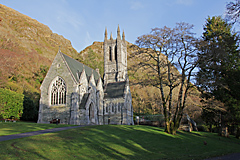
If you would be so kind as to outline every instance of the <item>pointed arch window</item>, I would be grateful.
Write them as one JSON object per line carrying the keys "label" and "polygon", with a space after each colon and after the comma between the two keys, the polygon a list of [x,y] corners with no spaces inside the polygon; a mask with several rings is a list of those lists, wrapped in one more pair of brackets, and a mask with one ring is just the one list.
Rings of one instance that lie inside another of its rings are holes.
{"label": "pointed arch window", "polygon": [[109,60],[112,61],[112,49],[113,48],[109,47]]}
{"label": "pointed arch window", "polygon": [[54,79],[51,85],[51,105],[55,105],[66,104],[66,86],[65,81],[60,77],[58,77]]}
{"label": "pointed arch window", "polygon": [[115,59],[117,62],[117,44],[115,47]]}
{"label": "pointed arch window", "polygon": [[112,112],[114,112],[114,105],[112,105]]}
{"label": "pointed arch window", "polygon": [[108,106],[106,106],[106,110],[105,108],[106,113],[108,113]]}

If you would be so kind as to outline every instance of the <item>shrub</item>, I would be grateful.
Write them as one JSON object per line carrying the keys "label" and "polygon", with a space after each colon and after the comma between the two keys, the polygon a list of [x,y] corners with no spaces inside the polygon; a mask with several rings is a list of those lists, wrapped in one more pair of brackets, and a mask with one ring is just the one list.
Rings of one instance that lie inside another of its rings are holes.
{"label": "shrub", "polygon": [[202,131],[207,132],[209,131],[208,127],[205,125],[198,125],[197,127],[198,131]]}
{"label": "shrub", "polygon": [[16,119],[16,120],[20,118],[23,112],[23,105],[24,95],[19,93],[14,92],[7,89],[0,88],[0,119],[12,118]]}
{"label": "shrub", "polygon": [[23,113],[21,119],[22,120],[31,121],[35,121],[37,120],[38,112],[36,105],[35,105],[33,100],[25,95],[24,97],[23,106],[24,110],[23,108]]}

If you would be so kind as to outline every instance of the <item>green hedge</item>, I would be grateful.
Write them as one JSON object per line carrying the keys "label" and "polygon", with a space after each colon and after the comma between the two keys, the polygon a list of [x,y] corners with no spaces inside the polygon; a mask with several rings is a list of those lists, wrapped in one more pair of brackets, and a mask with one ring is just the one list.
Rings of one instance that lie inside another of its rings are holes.
{"label": "green hedge", "polygon": [[18,119],[20,118],[23,112],[23,105],[24,95],[19,93],[14,92],[7,89],[0,88],[0,119],[12,118],[17,120]]}

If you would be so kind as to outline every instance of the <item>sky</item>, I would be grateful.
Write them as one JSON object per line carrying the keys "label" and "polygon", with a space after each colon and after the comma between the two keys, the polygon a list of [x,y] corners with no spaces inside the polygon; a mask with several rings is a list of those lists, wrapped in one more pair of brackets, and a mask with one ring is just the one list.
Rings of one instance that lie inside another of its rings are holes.
{"label": "sky", "polygon": [[106,27],[110,38],[110,34],[112,31],[113,38],[116,38],[117,30],[118,25],[119,25],[121,32],[124,30],[127,41],[134,44],[137,38],[142,35],[150,33],[151,29],[157,27],[161,28],[165,26],[173,28],[177,22],[184,22],[195,25],[193,31],[199,38],[202,34],[204,25],[208,16],[224,16],[226,8],[226,4],[233,0],[0,0],[0,3],[18,11],[48,26],[53,32],[64,36],[65,38],[70,40],[74,48],[79,52],[96,41],[103,42],[105,29]]}

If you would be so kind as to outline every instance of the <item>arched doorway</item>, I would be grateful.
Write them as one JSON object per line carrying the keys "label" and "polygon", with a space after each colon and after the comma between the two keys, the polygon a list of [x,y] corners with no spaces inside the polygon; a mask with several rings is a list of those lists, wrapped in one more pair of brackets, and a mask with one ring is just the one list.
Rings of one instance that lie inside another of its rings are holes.
{"label": "arched doorway", "polygon": [[89,106],[89,123],[91,124],[95,124],[95,120],[94,111],[94,106],[92,102]]}

